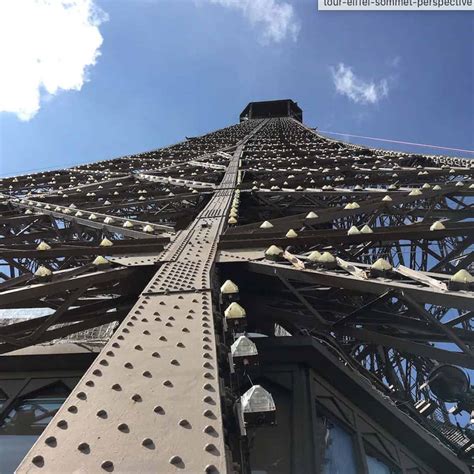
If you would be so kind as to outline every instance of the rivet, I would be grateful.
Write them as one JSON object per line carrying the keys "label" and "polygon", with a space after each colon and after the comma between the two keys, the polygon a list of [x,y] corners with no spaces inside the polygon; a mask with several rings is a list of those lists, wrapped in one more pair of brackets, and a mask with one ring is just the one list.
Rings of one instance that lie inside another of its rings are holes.
{"label": "rivet", "polygon": [[38,455],[38,456],[33,457],[32,462],[32,463],[38,467],[43,467],[44,465],[44,460],[43,456]]}
{"label": "rivet", "polygon": [[123,423],[122,423],[118,425],[117,429],[122,432],[127,433],[129,432],[129,428],[127,424]]}
{"label": "rivet", "polygon": [[93,371],[93,375],[100,376],[102,376],[102,372],[98,369],[97,369]]}
{"label": "rivet", "polygon": [[163,383],[164,386],[171,387],[173,386],[172,382],[169,380],[165,380]]}
{"label": "rivet", "polygon": [[114,386],[113,384],[111,388],[114,390],[119,391],[123,390],[122,389],[121,386],[118,384],[114,384]]}
{"label": "rivet", "polygon": [[182,342],[178,342],[176,345],[177,347],[184,348],[185,346]]}
{"label": "rivet", "polygon": [[191,428],[191,425],[188,420],[184,419],[182,419],[179,421],[179,425],[186,428]]}
{"label": "rivet", "polygon": [[136,402],[140,402],[142,401],[142,397],[138,394],[134,394],[131,398],[132,400]]}
{"label": "rivet", "polygon": [[149,438],[145,438],[142,442],[142,445],[147,448],[152,449],[155,447],[153,440]]}
{"label": "rivet", "polygon": [[99,410],[96,414],[99,418],[106,419],[107,417],[107,413],[106,411],[102,409],[103,410]]}
{"label": "rivet", "polygon": [[203,400],[205,403],[209,403],[210,404],[215,405],[215,401],[214,400],[211,396],[207,396],[203,398]]}
{"label": "rivet", "polygon": [[188,333],[191,331],[187,328],[185,326],[182,330],[182,332]]}
{"label": "rivet", "polygon": [[214,377],[211,373],[207,372],[204,374],[204,378],[210,379],[214,379]]}
{"label": "rivet", "polygon": [[173,365],[178,366],[180,365],[178,361],[179,360],[174,359],[169,362]]}
{"label": "rivet", "polygon": [[146,330],[142,332],[144,333],[142,334],[146,335],[150,335],[151,334],[150,331]]}
{"label": "rivet", "polygon": [[57,425],[59,428],[64,429],[64,430],[68,428],[68,425],[67,421],[63,420],[59,420],[57,423]]}
{"label": "rivet", "polygon": [[161,357],[159,353],[157,352],[153,352],[152,355],[154,357],[159,358]]}
{"label": "rivet", "polygon": [[86,380],[85,385],[86,385],[90,387],[93,387],[95,385],[93,381],[91,380],[87,381]]}
{"label": "rivet", "polygon": [[76,414],[78,411],[77,407],[73,405],[71,406],[67,409],[70,413]]}
{"label": "rivet", "polygon": [[100,364],[104,366],[108,366],[109,365],[107,360],[103,359],[99,361],[99,365]]}
{"label": "rivet", "polygon": [[124,340],[124,337],[121,335],[120,335],[116,337],[118,338],[116,339],[123,340]]}
{"label": "rivet", "polygon": [[176,456],[172,456],[169,460],[169,463],[175,465],[182,464],[183,462],[180,456],[174,455]]}
{"label": "rivet", "polygon": [[167,338],[164,336],[162,336],[158,339],[162,341],[167,341]]}
{"label": "rivet", "polygon": [[113,462],[111,461],[103,461],[101,465],[102,469],[103,469],[109,472],[112,472],[114,468]]}
{"label": "rivet", "polygon": [[86,393],[81,391],[82,392],[77,393],[76,397],[82,400],[88,399],[87,398],[87,397]]}
{"label": "rivet", "polygon": [[55,437],[53,436],[51,436],[46,438],[45,443],[46,444],[51,447],[56,447],[57,445],[57,441]]}
{"label": "rivet", "polygon": [[154,412],[158,414],[163,415],[165,414],[165,409],[164,411],[163,407],[159,406],[155,406],[154,408]]}
{"label": "rivet", "polygon": [[113,356],[115,355],[113,351],[107,351],[106,355],[111,357],[115,357]]}
{"label": "rivet", "polygon": [[205,473],[208,474],[218,474],[219,472],[217,468],[213,465],[207,465],[205,468]]}
{"label": "rivet", "polygon": [[148,371],[144,371],[142,375],[145,377],[150,378],[152,377],[152,374]]}
{"label": "rivet", "polygon": [[114,342],[112,345],[112,347],[117,348],[121,347],[120,346],[117,342]]}
{"label": "rivet", "polygon": [[211,410],[208,409],[203,412],[203,416],[205,416],[205,417],[214,419],[216,418],[214,414]]}
{"label": "rivet", "polygon": [[216,447],[213,443],[208,443],[205,445],[205,449],[207,452],[214,453],[218,453],[218,451]]}
{"label": "rivet", "polygon": [[209,425],[208,425],[204,428],[203,432],[207,434],[217,434],[217,432],[213,426]]}
{"label": "rivet", "polygon": [[137,344],[134,348],[139,351],[142,351],[143,350],[142,346],[138,345]]}
{"label": "rivet", "polygon": [[88,454],[90,451],[90,447],[87,443],[83,442],[84,443],[79,444],[77,449],[81,452],[85,454]]}
{"label": "rivet", "polygon": [[124,364],[124,367],[130,369],[134,368],[133,367],[133,365],[129,362],[128,362]]}

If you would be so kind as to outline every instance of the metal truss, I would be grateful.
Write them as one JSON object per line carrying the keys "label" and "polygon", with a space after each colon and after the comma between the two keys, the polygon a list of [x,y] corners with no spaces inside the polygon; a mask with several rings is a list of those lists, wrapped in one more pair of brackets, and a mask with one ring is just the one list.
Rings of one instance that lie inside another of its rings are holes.
{"label": "metal truss", "polygon": [[[472,464],[470,431],[424,384],[435,365],[449,363],[474,370],[473,285],[451,278],[461,270],[472,271],[474,170],[470,160],[398,153],[355,146],[325,138],[291,117],[251,120],[165,148],[62,170],[6,178],[0,181],[0,308],[49,308],[50,315],[0,326],[0,349],[3,353],[52,340],[115,321],[120,325],[19,467],[17,472],[67,472],[75,465],[85,472],[230,472],[246,464],[239,451],[231,404],[240,389],[229,382],[228,357],[230,343],[217,288],[229,278],[239,286],[240,304],[246,309],[248,330],[265,334],[310,335],[327,346],[358,377],[364,377],[416,422],[432,432],[460,457]],[[427,417],[415,408],[420,400],[432,400],[436,407]]]}

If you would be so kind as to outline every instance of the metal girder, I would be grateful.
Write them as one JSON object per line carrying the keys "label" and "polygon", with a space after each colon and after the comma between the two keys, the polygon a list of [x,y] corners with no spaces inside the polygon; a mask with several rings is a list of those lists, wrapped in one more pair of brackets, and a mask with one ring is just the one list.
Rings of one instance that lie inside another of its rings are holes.
{"label": "metal girder", "polygon": [[[236,185],[238,165],[244,142],[240,142],[235,151],[221,183],[222,190],[218,190],[198,218],[206,220],[206,227],[197,219],[190,228],[180,233],[161,258],[164,262],[124,321],[21,464],[17,472],[34,472],[43,469],[50,472],[67,472],[71,464],[80,466],[83,471],[156,472],[229,472],[230,468],[225,446],[220,403],[221,391],[217,366],[216,341],[212,308],[210,274],[216,251],[216,242],[222,230],[233,193],[226,190]],[[81,420],[87,420],[88,430],[86,434]],[[60,448],[61,456],[56,455],[56,447]]]}
{"label": "metal girder", "polygon": [[280,274],[290,280],[294,280],[331,287],[347,289],[360,292],[380,295],[389,290],[402,291],[415,297],[419,302],[454,308],[474,310],[474,294],[470,291],[441,291],[436,289],[385,278],[372,278],[364,280],[341,272],[319,269],[312,269],[298,270],[286,265],[270,262],[253,262],[242,263],[251,272],[270,275]]}

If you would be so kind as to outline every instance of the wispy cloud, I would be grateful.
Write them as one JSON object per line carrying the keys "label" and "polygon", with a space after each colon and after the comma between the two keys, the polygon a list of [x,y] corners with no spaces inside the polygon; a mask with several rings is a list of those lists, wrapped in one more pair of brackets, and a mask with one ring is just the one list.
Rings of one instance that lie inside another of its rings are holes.
{"label": "wispy cloud", "polygon": [[397,55],[388,61],[389,66],[393,67],[391,68],[396,68],[400,65],[401,61],[401,57]]}
{"label": "wispy cloud", "polygon": [[363,79],[355,75],[351,67],[347,66],[341,63],[335,68],[331,68],[332,75],[334,84],[338,93],[347,97],[355,103],[368,104],[374,104],[378,102],[383,98],[387,96],[389,91],[388,80],[384,78],[377,82],[371,80],[369,81]]}
{"label": "wispy cloud", "polygon": [[98,26],[107,19],[107,15],[91,0],[0,0],[0,63],[2,71],[0,75],[0,112],[10,112],[15,114],[22,120],[30,120],[39,110],[42,99],[46,99],[62,90],[80,90],[86,80],[86,69],[96,63],[103,40]]}
{"label": "wispy cloud", "polygon": [[207,0],[211,3],[239,10],[243,13],[244,17],[249,20],[252,25],[262,28],[262,34],[261,38],[263,43],[280,43],[288,38],[296,42],[300,29],[300,23],[295,13],[293,6],[288,2],[275,0]]}

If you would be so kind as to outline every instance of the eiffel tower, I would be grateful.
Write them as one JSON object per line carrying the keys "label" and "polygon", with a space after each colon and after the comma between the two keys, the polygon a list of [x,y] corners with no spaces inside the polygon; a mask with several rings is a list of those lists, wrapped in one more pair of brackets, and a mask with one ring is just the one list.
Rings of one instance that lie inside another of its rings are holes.
{"label": "eiffel tower", "polygon": [[[474,169],[472,160],[374,149],[329,139],[303,123],[302,110],[292,99],[249,103],[236,124],[165,148],[79,166],[1,179],[0,305],[3,322],[0,328],[0,441],[34,433],[36,441],[19,465],[16,473],[118,472],[123,473],[217,472],[222,473],[468,473],[473,465],[474,433],[469,422],[474,410],[474,397],[468,374],[474,367],[474,279],[472,273]],[[45,377],[46,365],[34,364],[38,375],[21,378],[40,349],[43,363],[66,370],[69,354],[53,355],[72,341],[96,349],[87,366],[57,406],[43,401],[56,371],[39,393],[39,381],[26,398],[24,386]]]}

